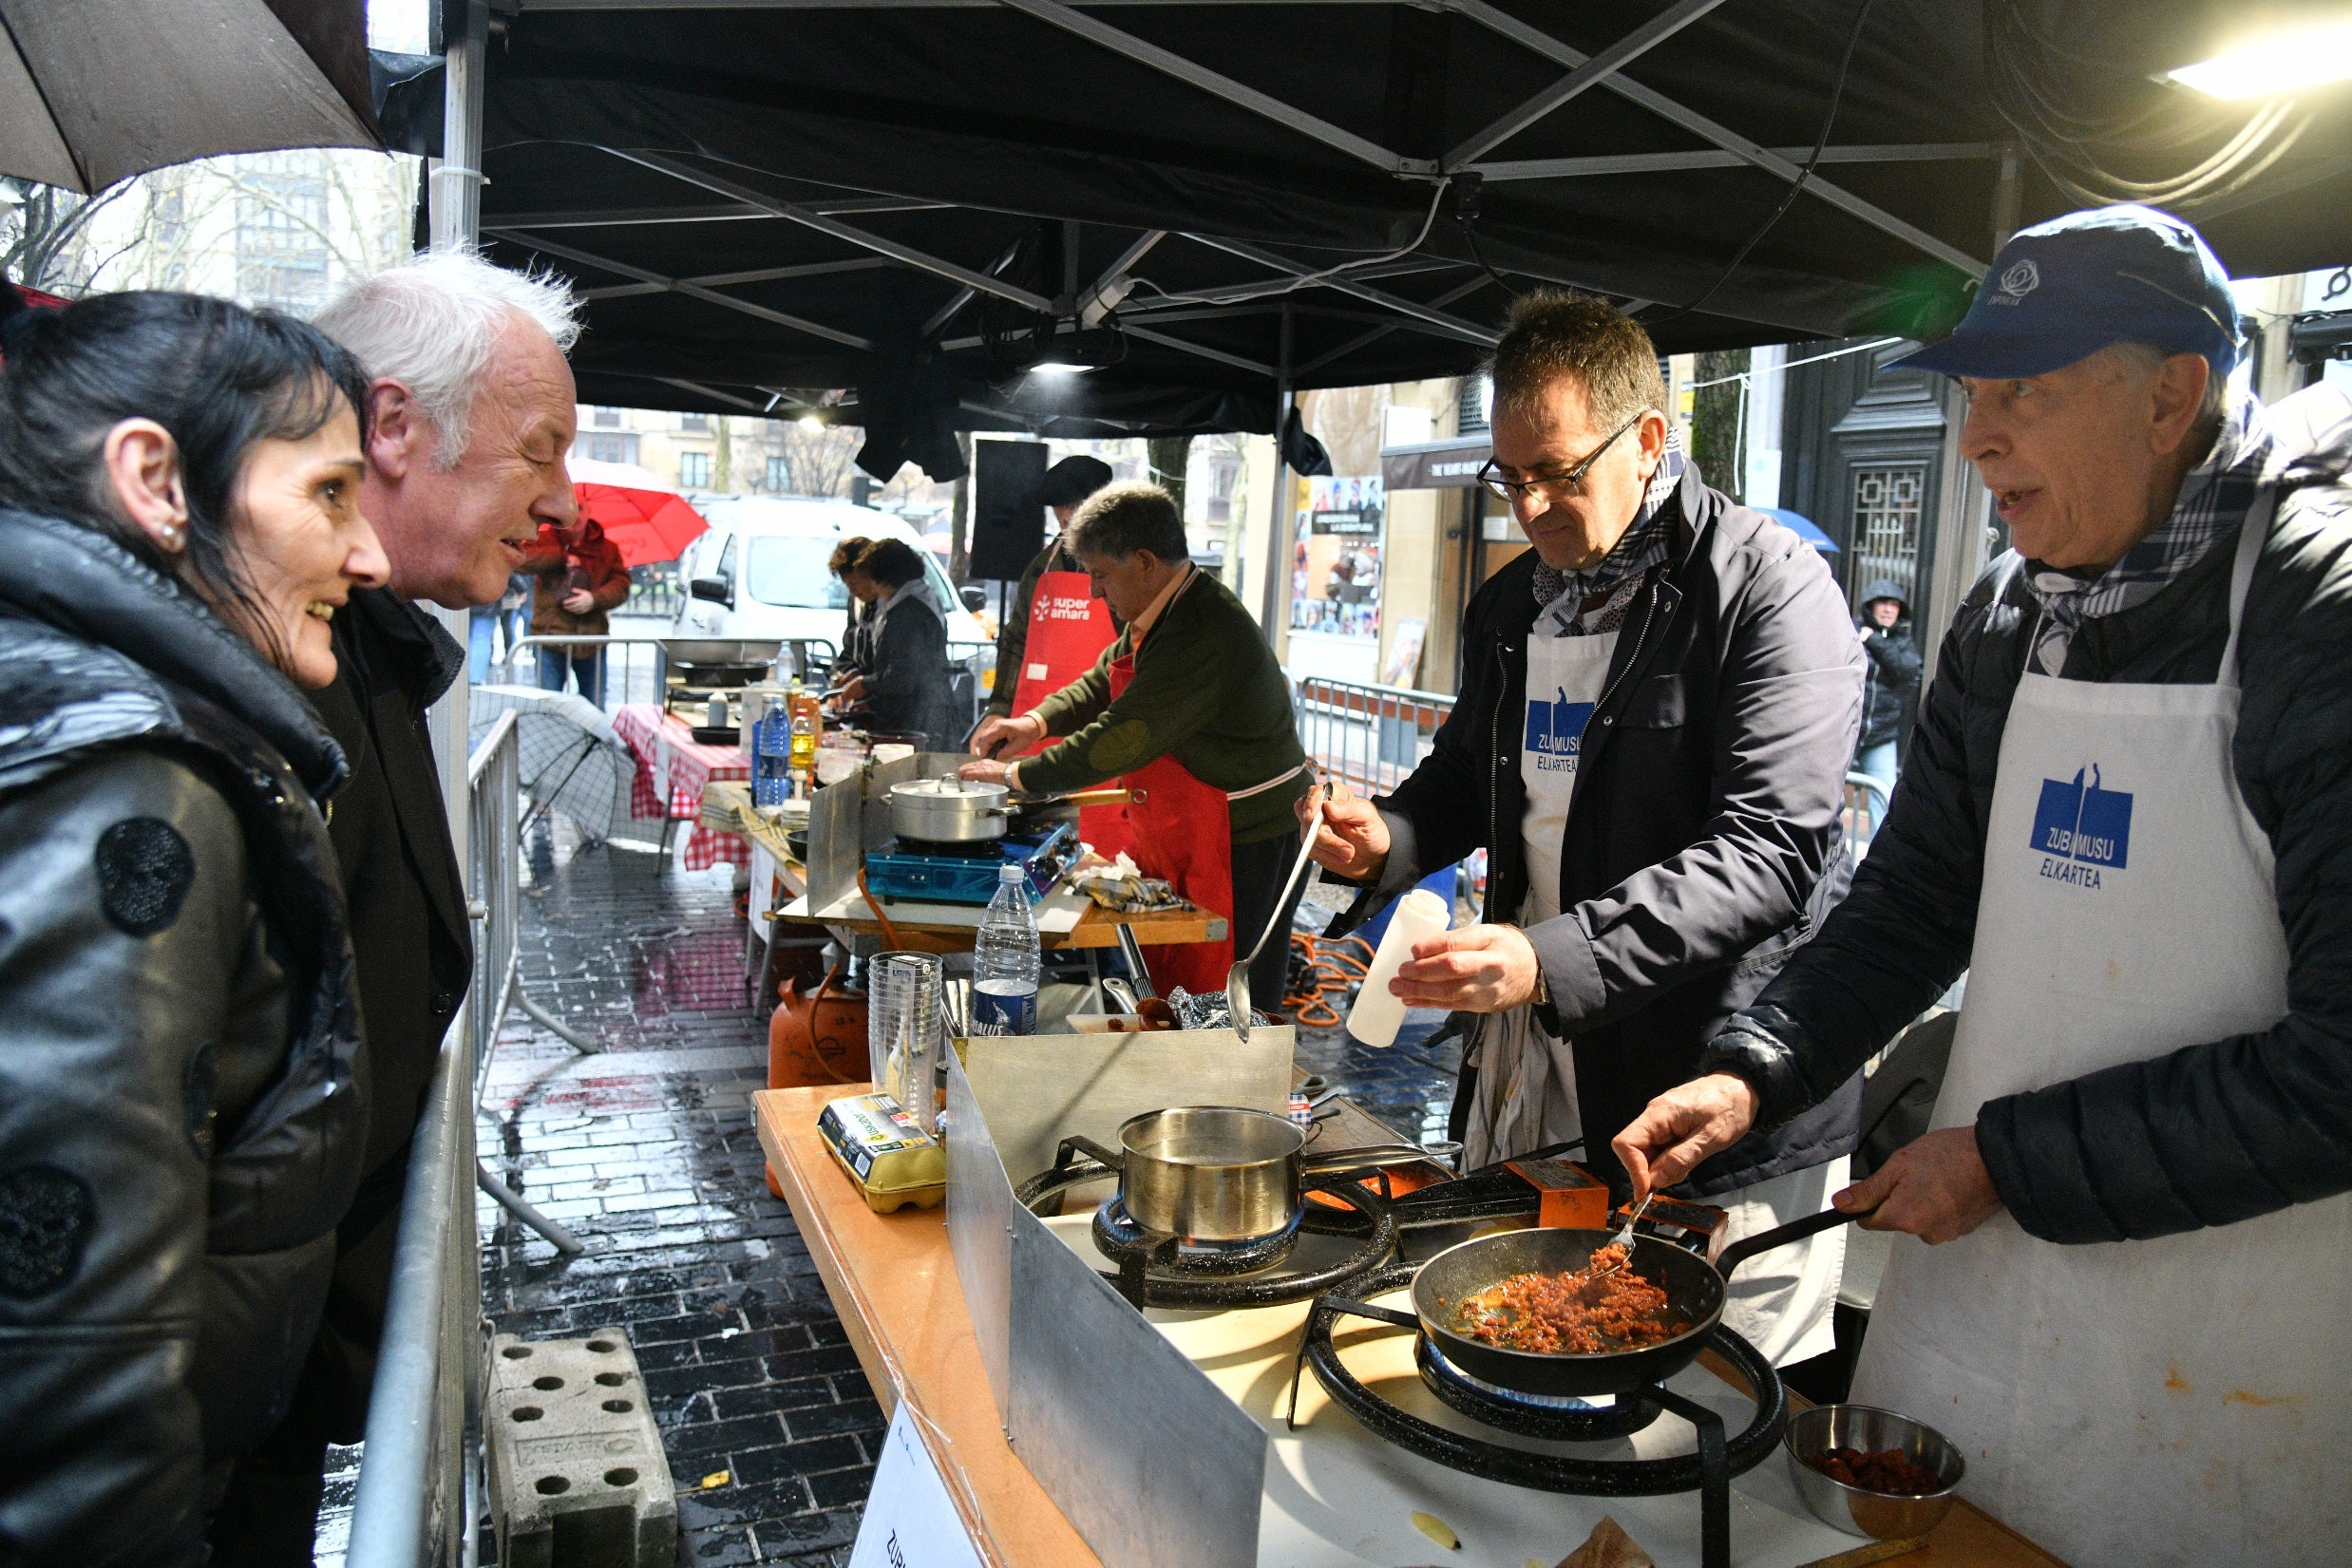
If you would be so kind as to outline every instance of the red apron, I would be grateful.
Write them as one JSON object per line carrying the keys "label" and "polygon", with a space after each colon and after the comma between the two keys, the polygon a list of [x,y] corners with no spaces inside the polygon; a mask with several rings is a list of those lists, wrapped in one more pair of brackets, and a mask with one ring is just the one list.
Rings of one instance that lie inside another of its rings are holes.
{"label": "red apron", "polygon": [[[1123,811],[1131,839],[1125,846],[1144,875],[1164,878],[1187,900],[1226,919],[1227,935],[1211,942],[1146,946],[1142,950],[1155,986],[1163,995],[1178,985],[1194,993],[1223,993],[1235,957],[1228,795],[1201,782],[1171,756],[1166,754],[1121,777],[1122,786],[1143,792],[1143,798],[1112,810]],[[1132,652],[1109,665],[1109,694],[1114,702],[1131,682],[1134,668]]]}
{"label": "red apron", "polygon": [[[1040,576],[1030,608],[1024,660],[1014,692],[1013,714],[1027,713],[1047,697],[1087,674],[1117,635],[1107,604],[1093,595],[1090,576],[1085,572],[1049,571]],[[1081,807],[1079,836],[1107,858],[1132,849],[1132,840],[1121,807]],[[1020,754],[1033,756],[1053,742],[1050,736]]]}

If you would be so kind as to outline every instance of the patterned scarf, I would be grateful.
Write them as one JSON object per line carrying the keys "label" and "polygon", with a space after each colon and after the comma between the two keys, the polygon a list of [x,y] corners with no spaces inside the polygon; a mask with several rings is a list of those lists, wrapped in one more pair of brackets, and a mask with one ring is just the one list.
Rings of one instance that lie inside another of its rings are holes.
{"label": "patterned scarf", "polygon": [[2041,671],[2055,676],[2062,670],[2073,634],[2086,620],[2106,616],[2144,602],[2175,579],[2239,526],[2255,500],[2273,444],[2261,403],[2249,394],[2241,393],[2205,460],[2186,477],[2171,516],[2096,579],[2087,580],[2055,569],[2039,569],[2029,562],[2028,586],[2043,610],[2035,644],[2035,659]]}
{"label": "patterned scarf", "polygon": [[[1540,611],[1551,609],[1552,635],[1602,634],[1618,629],[1624,621],[1645,573],[1667,558],[1673,540],[1671,503],[1687,465],[1676,426],[1669,421],[1665,449],[1632,524],[1606,557],[1587,569],[1563,571],[1537,561],[1532,589]],[[1604,593],[1609,596],[1593,612],[1581,611],[1584,600]]]}

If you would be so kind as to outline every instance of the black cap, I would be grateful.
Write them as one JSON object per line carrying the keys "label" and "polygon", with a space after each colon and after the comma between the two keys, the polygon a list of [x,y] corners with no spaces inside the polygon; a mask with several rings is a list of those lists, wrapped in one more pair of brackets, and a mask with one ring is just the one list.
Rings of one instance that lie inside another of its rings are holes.
{"label": "black cap", "polygon": [[1041,502],[1048,506],[1075,506],[1113,481],[1114,473],[1109,464],[1093,457],[1075,455],[1061,460],[1048,470],[1043,482]]}

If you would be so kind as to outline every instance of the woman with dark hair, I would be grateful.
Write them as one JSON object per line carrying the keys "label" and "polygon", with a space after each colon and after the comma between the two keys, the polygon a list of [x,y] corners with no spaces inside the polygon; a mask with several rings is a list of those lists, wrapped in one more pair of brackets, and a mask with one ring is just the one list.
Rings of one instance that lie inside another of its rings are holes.
{"label": "woman with dark hair", "polygon": [[153,293],[99,296],[59,311],[0,321],[0,1550],[10,1562],[196,1565],[236,1459],[279,1422],[314,1329],[367,1132],[360,1024],[337,875],[319,805],[345,779],[347,763],[298,688],[326,686],[337,672],[328,624],[354,587],[383,584],[387,561],[359,508],[365,383],[350,355],[305,324],[197,296]]}
{"label": "woman with dark hair", "polygon": [[874,582],[862,572],[860,562],[874,541],[860,536],[845,536],[839,541],[828,558],[828,570],[843,585],[848,596],[843,637],[832,670],[832,681],[838,685],[865,669],[870,657],[875,601],[881,596]]}
{"label": "woman with dark hair", "polygon": [[878,598],[868,613],[869,635],[865,666],[844,687],[844,701],[863,704],[865,727],[878,733],[923,734],[927,750],[947,750],[957,744],[952,671],[946,657],[946,626],[939,610],[926,591],[922,558],[903,540],[886,538],[872,543],[858,559],[857,571],[874,585]]}

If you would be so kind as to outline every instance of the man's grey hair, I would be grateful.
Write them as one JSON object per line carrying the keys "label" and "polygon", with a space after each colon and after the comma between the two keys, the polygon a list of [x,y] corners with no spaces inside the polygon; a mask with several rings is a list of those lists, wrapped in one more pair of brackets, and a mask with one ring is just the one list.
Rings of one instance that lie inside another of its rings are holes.
{"label": "man's grey hair", "polygon": [[313,324],[353,353],[370,380],[389,379],[402,384],[439,435],[432,461],[445,471],[461,461],[469,440],[470,415],[501,336],[519,319],[541,330],[566,353],[580,335],[579,303],[565,280],[546,273],[522,274],[498,267],[468,252],[434,252],[416,256],[347,285],[317,313]]}
{"label": "man's grey hair", "polygon": [[[2230,398],[2229,376],[2213,369],[2207,381],[2192,429],[2206,438],[2218,431],[2227,420]],[[2174,352],[2153,344],[2126,339],[2110,345],[2101,351],[2143,378],[2153,376]]]}
{"label": "man's grey hair", "polygon": [[1140,551],[1148,551],[1164,564],[1188,559],[1189,548],[1181,514],[1168,491],[1148,482],[1132,482],[1109,485],[1097,491],[1083,503],[1070,525],[1070,548],[1077,557],[1126,560]]}

